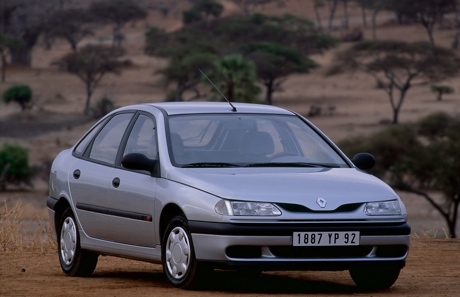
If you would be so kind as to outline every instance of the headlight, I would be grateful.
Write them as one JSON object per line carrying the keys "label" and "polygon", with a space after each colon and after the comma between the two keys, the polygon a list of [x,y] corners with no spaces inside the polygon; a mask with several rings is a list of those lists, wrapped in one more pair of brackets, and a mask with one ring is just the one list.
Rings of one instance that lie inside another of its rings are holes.
{"label": "headlight", "polygon": [[371,216],[380,216],[397,215],[401,215],[401,208],[399,203],[396,199],[391,201],[379,202],[372,202],[366,203],[364,211],[365,214]]}
{"label": "headlight", "polygon": [[281,211],[274,205],[270,203],[260,202],[234,201],[222,200],[217,203],[215,207],[215,211],[219,214],[223,215],[244,216],[277,216],[281,215]]}

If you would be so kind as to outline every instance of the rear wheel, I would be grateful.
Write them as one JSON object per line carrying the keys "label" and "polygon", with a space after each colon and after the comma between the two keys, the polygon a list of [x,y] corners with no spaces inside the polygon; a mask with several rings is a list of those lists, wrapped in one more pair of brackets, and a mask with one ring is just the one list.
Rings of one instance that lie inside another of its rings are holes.
{"label": "rear wheel", "polygon": [[353,280],[358,287],[365,290],[380,290],[390,288],[396,281],[398,277],[400,272],[400,268],[392,267],[374,267],[362,267],[350,269],[350,274]]}
{"label": "rear wheel", "polygon": [[93,273],[97,264],[98,254],[82,250],[80,247],[80,240],[75,218],[72,212],[71,208],[67,208],[62,215],[59,226],[58,237],[58,252],[60,265],[64,273],[73,276],[88,276]]}
{"label": "rear wheel", "polygon": [[173,286],[185,289],[195,288],[199,285],[203,284],[207,274],[205,268],[195,259],[193,244],[187,221],[183,215],[179,215],[172,218],[169,223],[163,236],[162,245],[162,260],[164,273],[166,274],[168,280]]}

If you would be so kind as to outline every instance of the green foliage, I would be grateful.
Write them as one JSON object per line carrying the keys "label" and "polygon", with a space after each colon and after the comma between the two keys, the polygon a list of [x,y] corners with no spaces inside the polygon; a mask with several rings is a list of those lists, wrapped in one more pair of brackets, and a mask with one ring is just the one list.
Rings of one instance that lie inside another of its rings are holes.
{"label": "green foliage", "polygon": [[243,45],[242,49],[246,56],[254,62],[256,66],[257,74],[258,79],[266,86],[266,104],[272,104],[272,93],[280,89],[280,86],[286,77],[294,73],[306,73],[318,65],[314,61],[308,58],[295,49],[274,43],[251,43]]}
{"label": "green foliage", "polygon": [[14,85],[5,90],[3,94],[3,99],[5,103],[15,102],[15,103],[19,104],[21,108],[23,111],[29,108],[30,107],[30,103],[32,99],[32,92],[31,88],[27,85]]}
{"label": "green foliage", "polygon": [[[378,165],[370,172],[386,180],[395,188],[417,194],[425,198],[444,218],[452,236],[456,236],[456,224],[460,202],[460,143],[460,118],[450,116],[444,113],[431,114],[412,125],[393,126],[369,137],[352,138],[338,144],[348,156],[352,156],[356,153],[366,151],[372,153],[376,158]],[[433,198],[432,193],[442,193],[443,200],[441,201]]]}
{"label": "green foliage", "polygon": [[25,184],[30,186],[30,180],[33,173],[32,169],[29,165],[28,160],[28,150],[18,145],[4,143],[2,148],[0,150],[0,189],[5,189],[9,185],[21,186]]}
{"label": "green foliage", "polygon": [[[221,92],[225,95],[227,99],[233,102],[258,102],[258,95],[260,92],[260,88],[255,84],[256,78],[256,73],[254,64],[250,61],[245,60],[241,55],[228,55],[215,62],[216,71],[210,74],[211,79],[217,86]],[[221,101],[225,100],[213,87],[211,91],[215,94],[215,98]]]}
{"label": "green foliage", "polygon": [[454,90],[452,87],[445,85],[431,85],[431,91],[437,93],[437,100],[440,101],[442,100],[442,95],[445,94],[451,94],[455,91]]}

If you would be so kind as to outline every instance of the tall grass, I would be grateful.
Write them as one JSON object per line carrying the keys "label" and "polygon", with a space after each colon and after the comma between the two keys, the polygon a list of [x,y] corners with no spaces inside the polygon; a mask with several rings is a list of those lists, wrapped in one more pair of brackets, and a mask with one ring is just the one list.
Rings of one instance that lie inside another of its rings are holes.
{"label": "tall grass", "polygon": [[18,252],[25,251],[32,251],[42,252],[49,251],[55,248],[56,244],[54,242],[52,235],[52,229],[48,222],[37,214],[30,215],[26,216],[24,213],[24,203],[18,202],[12,206],[9,206],[6,202],[0,209],[0,251]]}

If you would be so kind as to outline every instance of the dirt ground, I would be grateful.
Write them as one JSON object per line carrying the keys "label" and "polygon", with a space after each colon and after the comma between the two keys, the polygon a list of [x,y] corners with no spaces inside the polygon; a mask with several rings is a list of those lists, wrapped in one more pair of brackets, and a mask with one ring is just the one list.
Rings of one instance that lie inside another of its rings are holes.
{"label": "dirt ground", "polygon": [[206,287],[198,291],[185,291],[171,287],[164,276],[160,265],[110,257],[100,257],[95,273],[90,278],[78,278],[66,276],[60,269],[57,254],[51,250],[41,253],[30,251],[18,253],[8,252],[0,254],[0,296],[159,296],[168,296],[201,297],[218,295],[223,296],[279,296],[306,295],[339,296],[347,295],[360,296],[459,296],[460,288],[460,240],[436,239],[413,239],[406,267],[402,271],[398,280],[390,289],[377,292],[360,292],[353,284],[348,272],[277,272],[263,273],[259,276],[245,276],[232,272],[216,272]]}

